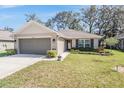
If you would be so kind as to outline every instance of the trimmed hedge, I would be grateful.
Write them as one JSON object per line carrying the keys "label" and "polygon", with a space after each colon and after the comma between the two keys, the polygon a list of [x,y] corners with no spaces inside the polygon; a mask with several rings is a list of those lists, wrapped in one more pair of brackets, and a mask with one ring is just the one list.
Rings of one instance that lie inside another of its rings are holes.
{"label": "trimmed hedge", "polygon": [[55,50],[48,50],[47,52],[47,56],[53,58],[57,56],[57,51]]}
{"label": "trimmed hedge", "polygon": [[6,49],[7,55],[13,55],[17,53],[15,49]]}
{"label": "trimmed hedge", "polygon": [[90,48],[85,48],[81,47],[79,48],[71,48],[74,50],[85,51],[89,51],[96,52],[96,49]]}

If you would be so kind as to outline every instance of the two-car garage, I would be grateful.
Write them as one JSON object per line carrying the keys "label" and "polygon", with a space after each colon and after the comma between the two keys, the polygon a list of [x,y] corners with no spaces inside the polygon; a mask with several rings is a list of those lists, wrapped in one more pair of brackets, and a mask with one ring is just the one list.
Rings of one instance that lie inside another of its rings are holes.
{"label": "two-car garage", "polygon": [[48,49],[49,51],[51,48],[51,39],[49,38],[30,38],[28,39],[19,39],[19,49],[21,54],[46,54]]}

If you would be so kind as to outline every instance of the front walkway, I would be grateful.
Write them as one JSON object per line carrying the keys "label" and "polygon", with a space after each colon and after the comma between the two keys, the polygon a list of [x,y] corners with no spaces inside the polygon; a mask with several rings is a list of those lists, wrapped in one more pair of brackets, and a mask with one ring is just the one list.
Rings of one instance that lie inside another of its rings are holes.
{"label": "front walkway", "polygon": [[[5,57],[0,57],[0,79],[1,79],[14,73],[18,71],[31,65],[38,62],[39,61],[44,61],[42,60],[47,61],[53,61],[58,59],[56,58],[48,58],[44,55],[40,55],[26,54],[18,54],[14,55]],[[69,53],[70,52],[65,52],[61,55],[62,57],[62,61]]]}

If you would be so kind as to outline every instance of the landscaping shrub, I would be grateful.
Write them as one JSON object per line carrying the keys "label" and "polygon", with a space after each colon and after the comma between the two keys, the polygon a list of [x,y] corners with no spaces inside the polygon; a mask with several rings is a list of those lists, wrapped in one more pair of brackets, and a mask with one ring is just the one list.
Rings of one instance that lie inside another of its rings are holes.
{"label": "landscaping shrub", "polygon": [[17,53],[15,49],[6,49],[7,55],[13,55]]}
{"label": "landscaping shrub", "polygon": [[113,55],[113,53],[104,49],[103,47],[99,47],[97,50],[97,52],[101,55],[108,56]]}
{"label": "landscaping shrub", "polygon": [[52,58],[57,56],[57,51],[55,50],[48,50],[47,53],[48,57],[52,57]]}
{"label": "landscaping shrub", "polygon": [[85,48],[82,47],[78,48],[73,48],[70,50],[74,51],[74,50],[79,52],[80,51],[85,51],[96,52],[96,49],[90,48]]}
{"label": "landscaping shrub", "polygon": [[96,52],[96,50],[92,48],[85,48],[79,47],[81,48],[77,48],[81,51],[89,51]]}
{"label": "landscaping shrub", "polygon": [[72,53],[76,53],[74,54],[81,52],[77,49],[72,49],[74,48],[70,49],[71,54]]}
{"label": "landscaping shrub", "polygon": [[98,53],[104,53],[105,51],[106,50],[102,47],[99,47],[97,50]]}
{"label": "landscaping shrub", "polygon": [[78,49],[80,48],[73,48],[69,51],[72,53],[77,54],[89,54],[96,55],[96,50],[94,49],[88,48],[90,49],[86,48],[88,49],[84,48],[80,49],[82,48]]}

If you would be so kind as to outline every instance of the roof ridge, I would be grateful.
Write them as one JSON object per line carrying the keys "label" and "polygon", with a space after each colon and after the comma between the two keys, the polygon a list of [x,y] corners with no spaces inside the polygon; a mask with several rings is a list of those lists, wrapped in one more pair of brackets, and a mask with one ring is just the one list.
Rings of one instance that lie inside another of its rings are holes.
{"label": "roof ridge", "polygon": [[[85,31],[77,30],[77,31],[73,29],[68,29],[67,31],[70,31],[81,32],[88,34],[99,36],[100,36],[102,35],[93,34],[95,33],[90,33]],[[62,31],[66,31],[67,30],[60,30]],[[59,31],[58,30],[58,32],[59,32]]]}

